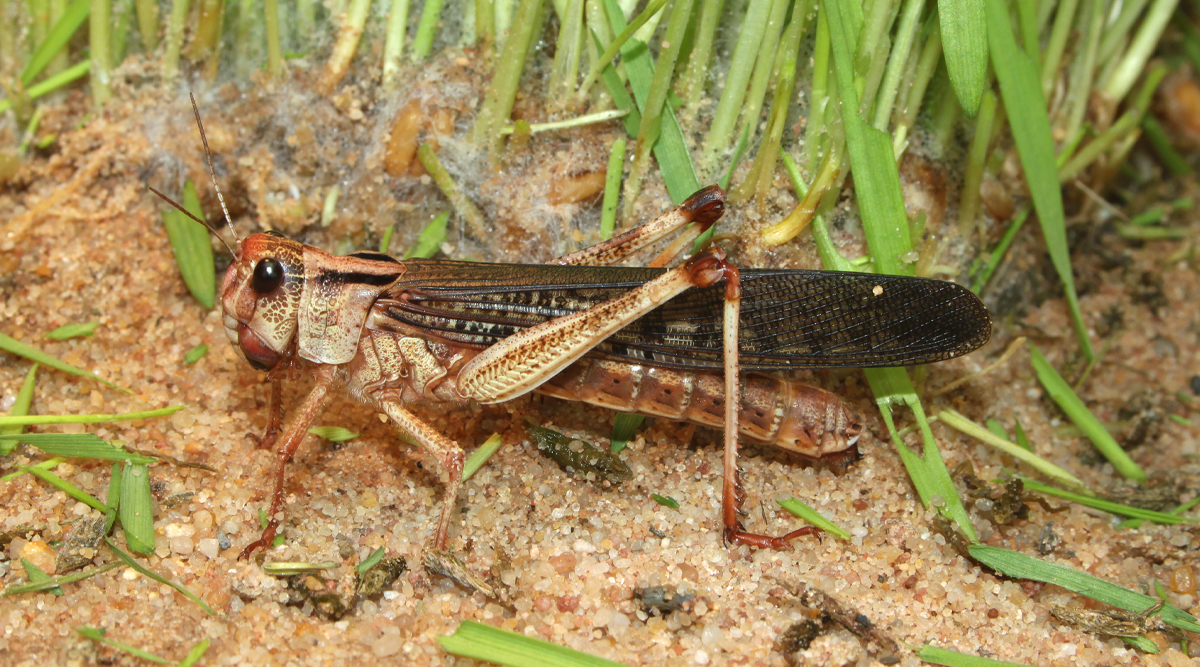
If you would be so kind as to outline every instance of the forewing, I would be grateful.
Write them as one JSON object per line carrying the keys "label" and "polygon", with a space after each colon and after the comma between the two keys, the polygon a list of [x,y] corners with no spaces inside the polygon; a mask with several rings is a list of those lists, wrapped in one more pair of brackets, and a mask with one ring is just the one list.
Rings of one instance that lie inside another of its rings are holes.
{"label": "forewing", "polygon": [[[991,325],[986,308],[971,292],[953,283],[935,280],[867,274],[798,270],[746,270],[742,270],[740,361],[743,368],[762,370],[797,368],[898,366],[928,363],[961,355],[980,347],[990,337]],[[376,305],[398,329],[413,327],[459,344],[486,347],[519,330],[606,301],[662,273],[664,269],[487,264],[425,260],[405,262],[407,273]],[[723,289],[721,284],[684,293],[622,329],[591,355],[673,368],[721,369]]]}

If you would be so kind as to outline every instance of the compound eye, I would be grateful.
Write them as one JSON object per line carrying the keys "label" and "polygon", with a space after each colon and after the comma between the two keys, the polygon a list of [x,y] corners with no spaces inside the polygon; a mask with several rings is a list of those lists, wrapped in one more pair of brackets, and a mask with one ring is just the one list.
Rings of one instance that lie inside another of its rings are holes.
{"label": "compound eye", "polygon": [[282,284],[284,277],[284,270],[280,263],[272,258],[266,258],[258,262],[255,266],[252,281],[252,287],[255,292],[261,295],[273,292]]}

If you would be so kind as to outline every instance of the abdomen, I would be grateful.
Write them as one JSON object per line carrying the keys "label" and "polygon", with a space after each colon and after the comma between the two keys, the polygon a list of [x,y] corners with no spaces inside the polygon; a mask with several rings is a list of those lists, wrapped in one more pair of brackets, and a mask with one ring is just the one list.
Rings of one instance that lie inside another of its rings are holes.
{"label": "abdomen", "polygon": [[[538,393],[587,403],[615,410],[689,422],[720,429],[724,424],[724,378],[718,374],[670,370],[621,362],[584,359],[573,364],[538,388]],[[861,421],[837,396],[823,389],[799,382],[752,374],[742,374],[743,392],[739,417],[739,430],[742,438],[783,448],[811,457],[842,451],[853,445],[861,431]]]}

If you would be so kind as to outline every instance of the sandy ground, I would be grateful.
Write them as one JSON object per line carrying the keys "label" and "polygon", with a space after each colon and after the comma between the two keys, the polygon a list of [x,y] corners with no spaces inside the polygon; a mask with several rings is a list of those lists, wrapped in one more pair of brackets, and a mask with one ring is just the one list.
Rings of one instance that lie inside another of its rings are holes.
{"label": "sandy ground", "polygon": [[[164,464],[153,466],[158,543],[145,565],[188,586],[218,612],[213,617],[169,588],[122,567],[65,588],[65,595],[31,594],[0,599],[0,661],[9,664],[133,664],[139,660],[76,635],[76,626],[107,627],[109,636],[177,661],[202,638],[213,641],[203,665],[473,664],[447,655],[436,640],[470,618],[630,664],[773,665],[919,664],[907,648],[929,642],[968,653],[1035,665],[1194,665],[1162,634],[1163,655],[1150,656],[1052,619],[1047,605],[1082,601],[1059,588],[997,578],[955,554],[919,504],[859,372],[816,373],[815,381],[842,394],[867,420],[861,460],[840,472],[755,448],[743,455],[748,529],[779,534],[801,525],[772,501],[794,495],[851,532],[853,540],[802,538],[790,552],[724,547],[719,528],[721,450],[717,433],[655,421],[621,454],[635,477],[616,490],[570,479],[533,447],[521,423],[527,419],[606,444],[612,413],[536,396],[486,408],[419,407],[420,414],[469,450],[497,431],[505,444],[462,490],[449,544],[471,571],[500,580],[506,593],[496,601],[420,570],[439,507],[440,485],[424,454],[401,442],[372,412],[339,396],[319,422],[363,432],[340,446],[311,436],[290,466],[284,544],[266,554],[266,561],[336,561],[329,586],[348,596],[354,566],[379,546],[411,567],[381,595],[363,601],[339,620],[322,618],[255,562],[236,561],[237,552],[255,537],[274,456],[254,446],[268,412],[262,375],[244,365],[224,338],[219,311],[202,309],[181,282],[148,183],[176,192],[186,174],[210,190],[184,96],[122,89],[120,103],[83,123],[83,102],[77,93],[50,111],[43,126],[62,133],[55,148],[35,156],[0,188],[0,330],[134,391],[131,397],[89,380],[43,369],[38,376],[34,413],[121,412],[181,404],[188,407],[170,418],[112,424],[95,430],[100,436],[215,467],[216,473]],[[478,75],[462,57],[429,74],[397,101],[377,104],[353,86],[329,100],[309,94],[302,74],[285,86],[202,90],[199,99],[238,227],[244,235],[261,223],[337,252],[374,247],[387,224],[398,223],[393,253],[408,248],[430,214],[446,206],[427,177],[383,173],[384,142],[394,110],[413,98],[450,115],[454,136],[443,136],[441,154],[488,218],[494,237],[484,244],[453,222],[443,250],[447,255],[501,261],[542,261],[595,240],[595,202],[554,202],[547,189],[564,177],[602,169],[616,125],[540,138],[496,176],[453,137],[465,134]],[[1081,392],[1102,420],[1115,422],[1138,395],[1195,420],[1173,400],[1200,367],[1200,280],[1193,266],[1163,261],[1182,246],[1176,242],[1131,244],[1096,225],[1076,247],[1083,310],[1104,357]],[[1029,519],[999,529],[976,511],[976,525],[989,543],[1040,556],[1138,590],[1167,582],[1172,603],[1197,615],[1198,530],[1190,525],[1119,530],[1110,516],[1077,507],[1052,515],[1033,505]],[[925,404],[951,407],[973,419],[1020,420],[1036,452],[1104,491],[1120,480],[1044,395],[1023,350],[999,370]],[[1016,296],[997,315],[997,335],[982,352],[930,368],[925,386],[935,388],[990,364],[1016,335],[1030,336],[1057,367],[1079,369],[1065,304],[1046,280],[1040,236],[1031,225],[997,291]],[[43,558],[90,509],[27,474],[0,482],[0,522],[10,540],[0,556],[4,586],[26,581],[17,557]],[[833,628],[787,659],[782,649],[784,630],[811,616],[790,592],[803,583],[860,613],[901,647],[896,656]],[[1200,484],[1200,429],[1159,421],[1131,454],[1157,481],[1181,485],[1174,501],[1190,499]],[[773,252],[754,244],[755,231],[784,214],[795,201],[783,182],[763,208],[736,207],[720,230],[741,236],[726,247],[745,266],[815,266],[808,239]],[[937,423],[933,430],[951,468],[968,458],[983,478],[998,478],[1014,461]],[[648,616],[633,589],[659,585],[696,596],[685,611]],[[69,461],[56,473],[103,499],[110,467],[101,461]],[[0,411],[9,409],[30,362],[0,353]],[[56,326],[93,320],[101,323],[94,336],[57,343],[41,337]],[[336,182],[342,189],[337,218],[327,230],[316,224],[325,193]],[[647,215],[669,207],[661,181],[651,180],[638,208]],[[24,446],[0,464],[2,474],[46,457]],[[857,255],[852,224],[834,225],[848,255]],[[212,349],[189,367],[183,354],[202,342]],[[301,377],[285,394],[293,405],[306,389]],[[679,510],[654,503],[651,493],[677,498]],[[101,549],[93,564],[113,560]]]}

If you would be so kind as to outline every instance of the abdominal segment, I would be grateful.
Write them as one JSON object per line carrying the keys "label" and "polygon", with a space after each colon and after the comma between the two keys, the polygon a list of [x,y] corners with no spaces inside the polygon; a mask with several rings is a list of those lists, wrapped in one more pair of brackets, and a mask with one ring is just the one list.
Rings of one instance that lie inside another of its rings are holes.
{"label": "abdominal segment", "polygon": [[[724,424],[724,378],[719,374],[673,370],[605,360],[581,359],[537,388],[538,393],[613,409],[722,428]],[[743,393],[739,418],[739,432],[743,439],[773,445],[812,457],[844,450],[854,443],[861,429],[860,419],[835,395],[820,388],[794,381],[752,374],[742,374]]]}

